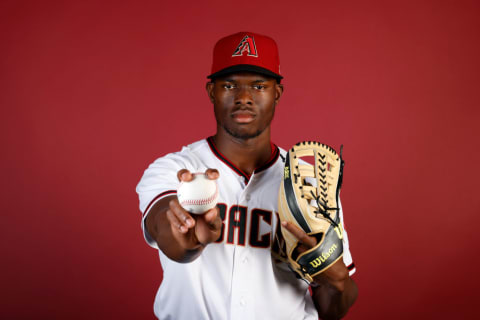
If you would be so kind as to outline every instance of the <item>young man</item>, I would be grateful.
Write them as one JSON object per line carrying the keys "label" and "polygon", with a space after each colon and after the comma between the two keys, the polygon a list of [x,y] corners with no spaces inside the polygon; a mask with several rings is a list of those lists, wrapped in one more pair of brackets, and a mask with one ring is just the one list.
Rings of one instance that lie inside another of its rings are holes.
{"label": "young man", "polygon": [[[357,288],[350,276],[354,269],[345,233],[344,257],[326,271],[315,277],[310,293],[308,284],[297,278],[285,263],[272,258],[272,250],[279,228],[277,202],[279,186],[282,178],[285,152],[270,141],[270,125],[277,105],[283,93],[277,46],[271,38],[250,32],[242,32],[224,38],[217,42],[214,51],[211,81],[207,83],[208,95],[214,106],[217,128],[216,135],[184,147],[180,152],[169,154],[155,161],[145,172],[137,187],[144,219],[142,224],[147,242],[158,250],[165,275],[155,300],[155,313],[159,319],[282,319],[339,319],[346,313],[357,297]],[[219,201],[217,207],[201,215],[190,214],[179,205],[175,192],[180,181],[191,181],[193,172],[205,172],[210,179],[216,179],[219,187]],[[300,240],[304,249],[314,246],[317,241],[292,224],[282,225]]]}

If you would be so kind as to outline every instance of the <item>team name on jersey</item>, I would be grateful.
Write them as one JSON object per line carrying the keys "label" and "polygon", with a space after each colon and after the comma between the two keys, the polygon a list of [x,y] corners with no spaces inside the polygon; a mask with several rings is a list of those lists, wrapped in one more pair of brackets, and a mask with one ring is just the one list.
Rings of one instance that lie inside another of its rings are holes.
{"label": "team name on jersey", "polygon": [[[272,224],[272,211],[256,208],[250,210],[250,215],[248,215],[249,207],[238,205],[233,205],[229,207],[223,203],[218,203],[217,206],[219,209],[222,222],[222,228],[220,237],[215,243],[220,243],[233,244],[243,246],[247,244],[252,247],[263,248],[269,248],[271,245],[271,232],[261,233],[261,227],[262,221],[270,225]],[[247,229],[248,219],[250,219],[249,234],[247,238]]]}

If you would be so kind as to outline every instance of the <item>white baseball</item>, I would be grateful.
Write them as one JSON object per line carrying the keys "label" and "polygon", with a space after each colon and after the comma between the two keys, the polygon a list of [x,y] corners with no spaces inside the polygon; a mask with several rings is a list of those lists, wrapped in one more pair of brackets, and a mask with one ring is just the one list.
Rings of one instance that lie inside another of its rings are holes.
{"label": "white baseball", "polygon": [[218,187],[216,181],[208,179],[204,173],[193,173],[193,180],[186,182],[182,181],[177,190],[177,195],[180,205],[187,211],[194,214],[202,214],[216,206],[218,198]]}

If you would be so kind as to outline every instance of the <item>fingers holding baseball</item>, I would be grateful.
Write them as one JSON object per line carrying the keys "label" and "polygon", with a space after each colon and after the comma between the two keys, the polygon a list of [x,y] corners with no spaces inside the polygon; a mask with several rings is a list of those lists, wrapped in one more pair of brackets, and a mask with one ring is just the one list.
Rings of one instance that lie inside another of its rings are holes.
{"label": "fingers holding baseball", "polygon": [[189,181],[193,180],[193,175],[189,170],[185,169],[182,169],[177,172],[177,177],[179,181],[189,182]]}
{"label": "fingers holding baseball", "polygon": [[166,213],[168,219],[170,223],[173,234],[177,235],[176,237],[185,248],[193,247],[199,244],[206,245],[218,239],[220,235],[222,224],[218,207],[215,207],[209,210],[203,215],[194,215],[192,216],[179,205],[178,201],[174,199],[170,201],[169,206],[170,206]]}
{"label": "fingers holding baseball", "polygon": [[182,208],[176,199],[172,199],[169,203],[169,208],[167,211],[167,217],[170,223],[173,227],[177,228],[179,232],[183,233],[187,233],[189,229],[193,228],[195,225],[195,221],[192,217],[187,211]]}
{"label": "fingers holding baseball", "polygon": [[218,207],[214,207],[206,212],[205,214],[196,216],[196,222],[195,233],[197,238],[199,242],[205,245],[212,242],[217,240],[219,238],[222,226],[222,222],[219,211]]}
{"label": "fingers holding baseball", "polygon": [[219,194],[218,186],[215,180],[219,178],[219,173],[217,169],[208,168],[204,173],[192,173],[185,169],[178,171],[177,176],[181,183],[177,190],[177,197],[178,201],[172,202],[170,206],[173,216],[171,220],[186,237],[190,236],[201,244],[205,245],[218,239],[221,230],[222,222],[220,217],[219,210],[216,206],[218,200]]}
{"label": "fingers holding baseball", "polygon": [[206,175],[208,179],[213,180],[215,180],[219,178],[219,173],[217,169],[210,168],[205,171],[205,175]]}
{"label": "fingers holding baseball", "polygon": [[[194,176],[194,173],[192,173],[188,170],[186,169],[182,169],[177,172],[177,177],[179,181],[189,182],[193,180]],[[219,178],[219,173],[217,169],[212,168],[208,168],[204,173],[207,178],[211,180],[215,180]]]}

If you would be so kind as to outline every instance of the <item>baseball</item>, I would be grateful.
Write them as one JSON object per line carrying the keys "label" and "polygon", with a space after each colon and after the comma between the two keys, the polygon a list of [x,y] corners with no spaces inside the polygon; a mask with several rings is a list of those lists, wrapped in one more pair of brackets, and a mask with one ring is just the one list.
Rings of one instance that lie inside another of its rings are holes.
{"label": "baseball", "polygon": [[202,214],[216,206],[218,198],[218,189],[216,180],[209,180],[206,175],[202,173],[193,173],[193,180],[186,182],[182,181],[177,190],[177,195],[180,205],[187,211],[194,214]]}

